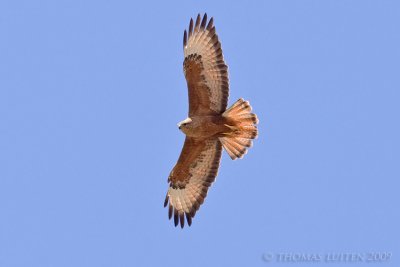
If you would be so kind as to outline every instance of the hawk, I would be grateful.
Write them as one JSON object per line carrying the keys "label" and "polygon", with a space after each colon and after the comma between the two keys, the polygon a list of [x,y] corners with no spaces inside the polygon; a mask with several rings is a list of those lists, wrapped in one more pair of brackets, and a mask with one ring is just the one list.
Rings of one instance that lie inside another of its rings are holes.
{"label": "hawk", "polygon": [[258,134],[257,128],[258,120],[256,115],[251,112],[251,107],[248,101],[240,99],[227,109],[229,90],[228,68],[224,61],[221,46],[213,22],[213,17],[208,22],[206,13],[201,20],[200,13],[195,22],[191,18],[188,32],[184,30],[183,43],[184,57],[183,68],[188,87],[189,105],[188,118],[178,124],[179,129],[187,136],[179,158],[168,178],[169,187],[164,204],[165,208],[169,202],[168,214],[170,220],[173,216],[175,227],[179,224],[183,228],[186,220],[190,227],[193,218],[206,197],[209,188],[214,181],[217,175],[223,147],[232,159],[242,158],[246,153],[248,148],[252,146],[252,139],[256,138]]}

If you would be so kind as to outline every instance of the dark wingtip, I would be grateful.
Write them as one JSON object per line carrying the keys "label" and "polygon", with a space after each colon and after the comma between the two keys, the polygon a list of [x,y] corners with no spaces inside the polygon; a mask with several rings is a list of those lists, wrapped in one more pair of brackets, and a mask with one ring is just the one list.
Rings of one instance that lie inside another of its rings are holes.
{"label": "dark wingtip", "polygon": [[180,216],[180,224],[181,228],[184,228],[184,224],[185,220],[184,217],[184,213],[181,213]]}
{"label": "dark wingtip", "polygon": [[174,222],[175,228],[177,226],[179,222],[179,218],[178,213],[175,208],[174,215]]}
{"label": "dark wingtip", "polygon": [[166,207],[168,203],[169,198],[168,193],[167,193],[164,203],[164,207]]}
{"label": "dark wingtip", "polygon": [[185,29],[183,39],[183,46],[185,47],[187,43],[187,32]]}
{"label": "dark wingtip", "polygon": [[173,211],[173,207],[170,205],[169,204],[168,216],[170,220],[172,217]]}
{"label": "dark wingtip", "polygon": [[189,213],[186,213],[186,217],[188,224],[189,228],[191,226],[192,222],[192,218],[191,218]]}
{"label": "dark wingtip", "polygon": [[193,31],[193,20],[191,17],[189,27],[189,37],[192,35]]}
{"label": "dark wingtip", "polygon": [[201,17],[200,14],[198,14],[196,20],[195,26],[195,30],[197,31],[200,24]]}
{"label": "dark wingtip", "polygon": [[200,26],[203,31],[205,27],[207,22],[207,13],[205,13],[202,20],[201,25],[202,26]]}
{"label": "dark wingtip", "polygon": [[213,18],[212,16],[207,26],[207,30],[210,30],[212,28],[213,24]]}

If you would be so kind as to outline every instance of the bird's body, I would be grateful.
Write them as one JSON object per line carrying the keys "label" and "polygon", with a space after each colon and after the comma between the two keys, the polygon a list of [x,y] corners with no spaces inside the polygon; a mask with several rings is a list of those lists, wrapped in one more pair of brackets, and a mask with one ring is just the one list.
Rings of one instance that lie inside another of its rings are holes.
{"label": "bird's body", "polygon": [[226,109],[228,100],[229,90],[228,68],[224,61],[221,46],[215,31],[212,17],[208,23],[206,13],[202,19],[198,14],[195,24],[191,19],[188,34],[185,29],[183,42],[184,46],[184,72],[187,82],[189,98],[189,117],[178,124],[179,128],[186,136],[185,142],[180,156],[175,166],[168,177],[169,187],[165,201],[163,206],[169,205],[169,218],[174,217],[175,227],[180,223],[183,229],[185,218],[190,226],[192,219],[207,195],[208,190],[217,175],[223,147],[232,159],[242,158],[252,144],[252,139],[256,138],[258,133],[256,125],[258,121],[257,116],[251,112],[251,107],[248,101],[241,99],[237,100],[230,108]]}
{"label": "bird's body", "polygon": [[185,120],[185,121],[189,119],[190,121],[189,123],[181,125],[180,130],[188,136],[190,137],[202,139],[212,137],[214,136],[217,137],[224,133],[228,132],[230,130],[227,126],[228,120],[222,116],[217,116],[193,116]]}

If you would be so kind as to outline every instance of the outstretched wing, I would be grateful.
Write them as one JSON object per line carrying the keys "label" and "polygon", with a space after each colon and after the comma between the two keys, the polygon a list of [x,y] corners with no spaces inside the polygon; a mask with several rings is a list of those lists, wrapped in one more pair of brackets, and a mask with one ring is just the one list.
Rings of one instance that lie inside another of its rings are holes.
{"label": "outstretched wing", "polygon": [[169,203],[169,218],[174,217],[174,223],[176,227],[180,221],[181,228],[184,228],[185,216],[189,226],[191,225],[192,219],[207,195],[207,191],[214,180],[217,174],[221,157],[222,147],[220,141],[216,138],[212,138],[200,140],[189,137],[186,138],[182,151],[177,163],[169,175],[168,181],[170,186],[164,203],[164,207]]}
{"label": "outstretched wing", "polygon": [[220,114],[226,110],[229,92],[229,87],[228,68],[224,61],[221,46],[213,24],[213,18],[211,18],[207,25],[207,15],[206,13],[201,21],[200,14],[199,14],[194,25],[192,18],[190,21],[189,32],[184,31],[183,45],[184,49],[184,72],[187,82],[189,98],[189,117],[195,115],[211,115]]}

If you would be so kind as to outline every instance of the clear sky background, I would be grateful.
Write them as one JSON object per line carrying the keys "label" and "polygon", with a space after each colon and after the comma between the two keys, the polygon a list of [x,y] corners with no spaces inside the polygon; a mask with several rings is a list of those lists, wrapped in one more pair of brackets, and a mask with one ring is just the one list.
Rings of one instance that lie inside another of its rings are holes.
{"label": "clear sky background", "polygon": [[[393,253],[389,262],[369,265],[364,261],[354,264],[339,262],[333,266],[400,266],[399,224],[400,132],[400,3],[396,1],[335,1],[196,1],[22,1],[2,0],[0,4],[0,267],[25,266],[272,266],[310,266],[306,263],[277,262],[277,253],[323,254],[328,253]],[[163,204],[167,188],[167,177],[178,157],[185,137],[175,124],[187,117],[187,91],[182,69],[182,35],[189,22],[199,12],[213,16],[230,72],[230,105],[241,96],[250,101],[260,120],[259,137],[243,160],[231,161],[225,151],[218,177],[190,228],[175,228]],[[273,255],[270,264],[263,259],[263,255]]]}

